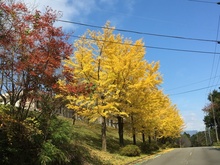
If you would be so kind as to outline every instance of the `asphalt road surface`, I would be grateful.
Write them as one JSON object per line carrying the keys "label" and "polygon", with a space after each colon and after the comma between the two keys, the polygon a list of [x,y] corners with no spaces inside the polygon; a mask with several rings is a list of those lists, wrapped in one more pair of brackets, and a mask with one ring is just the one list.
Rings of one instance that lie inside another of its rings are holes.
{"label": "asphalt road surface", "polygon": [[144,162],[140,163],[140,165],[220,165],[220,148],[206,147],[196,147],[192,148],[185,148],[175,149],[172,151],[165,154],[155,156],[155,158],[149,160]]}

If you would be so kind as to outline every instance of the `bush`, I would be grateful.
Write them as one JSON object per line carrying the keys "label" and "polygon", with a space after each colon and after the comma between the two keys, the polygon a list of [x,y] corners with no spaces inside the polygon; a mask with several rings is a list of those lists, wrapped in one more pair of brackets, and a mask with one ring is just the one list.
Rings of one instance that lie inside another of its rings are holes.
{"label": "bush", "polygon": [[71,129],[71,124],[67,121],[60,119],[56,117],[54,117],[50,120],[50,124],[49,124],[47,129],[48,131],[47,136],[47,140],[43,142],[40,153],[39,154],[39,160],[40,164],[67,164],[72,160],[74,155],[70,155],[73,150],[73,146],[72,141],[71,139],[73,135]]}
{"label": "bush", "polygon": [[213,146],[220,146],[220,142],[215,142],[214,141]]}
{"label": "bush", "polygon": [[169,143],[171,142],[166,142],[165,144],[161,144],[160,147],[161,149],[172,148],[173,144]]}
{"label": "bush", "polygon": [[19,120],[11,113],[10,112],[10,108],[13,108],[9,105],[0,105],[0,159],[0,164],[9,165],[14,164],[21,165],[34,164],[31,162],[36,162],[37,160],[37,156],[38,149],[40,145],[37,140],[36,142],[35,140],[35,136],[41,135],[41,131],[36,127],[37,123],[32,120],[34,118],[26,118],[26,120]]}
{"label": "bush", "polygon": [[143,153],[147,153],[148,154],[154,152],[152,151],[156,151],[159,150],[159,146],[154,142],[150,143],[142,143],[141,146],[141,152]]}
{"label": "bush", "polygon": [[140,156],[141,151],[138,146],[134,145],[128,145],[126,146],[122,148],[121,147],[120,154],[120,155],[127,156]]}
{"label": "bush", "polygon": [[44,165],[57,164],[55,165],[64,164],[68,164],[74,159],[74,155],[70,153],[74,151],[72,139],[73,134],[72,129],[72,125],[67,121],[60,119],[55,116],[47,119],[42,116],[37,121],[36,115],[32,114],[32,116],[26,118],[25,120],[21,121],[14,119],[12,115],[8,115],[4,110],[0,104],[0,164],[9,165],[14,164],[21,165],[25,165],[34,164],[32,165],[40,164]]}

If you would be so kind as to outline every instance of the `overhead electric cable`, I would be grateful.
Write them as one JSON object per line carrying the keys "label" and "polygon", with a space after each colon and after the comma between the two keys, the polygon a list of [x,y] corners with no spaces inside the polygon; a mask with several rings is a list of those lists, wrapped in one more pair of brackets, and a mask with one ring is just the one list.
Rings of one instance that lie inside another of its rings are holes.
{"label": "overhead electric cable", "polygon": [[188,0],[191,1],[197,2],[208,3],[216,4],[220,5],[220,2],[212,2],[200,0]]}
{"label": "overhead electric cable", "polygon": [[220,78],[220,75],[218,76],[206,79],[196,82],[185,85],[184,85],[170,89],[164,91],[170,91],[182,88],[186,87],[197,84],[208,81],[211,79]]}
{"label": "overhead electric cable", "polygon": [[[216,60],[215,61],[216,57],[217,44],[215,44],[215,49],[213,54],[214,54],[212,62],[211,71],[210,78],[212,77],[214,69],[214,65]],[[216,41],[218,38],[220,24],[220,16],[219,16],[217,28]],[[218,65],[219,65],[219,61],[218,59],[216,71],[215,73],[215,77],[217,75]],[[211,78],[209,82],[208,85],[209,87],[211,83]],[[214,78],[212,85],[214,84],[215,80]],[[206,93],[209,93],[207,91],[209,90],[207,89]],[[218,84],[218,80],[217,83],[216,84]],[[209,89],[210,91],[212,90],[210,89]],[[216,87],[217,85],[214,86]]]}
{"label": "overhead electric cable", "polygon": [[[209,54],[214,54],[212,53],[219,54],[220,54],[220,53],[211,52],[207,51],[195,50],[179,49],[175,48],[168,48],[164,47],[152,46],[148,45],[146,46],[142,46],[146,48],[157,49],[163,50],[174,51],[183,52],[194,53]],[[105,40],[101,40],[90,38],[84,37],[84,39],[99,41],[108,42],[119,44],[129,45],[136,46],[141,46],[143,45],[138,45],[125,43],[110,41]],[[77,38],[81,38],[80,36],[70,35],[72,37]]]}
{"label": "overhead electric cable", "polygon": [[[217,61],[216,71],[215,71],[215,74],[214,74],[215,76],[217,75],[218,69],[219,68],[219,63],[220,63],[220,56],[218,56],[218,60]],[[218,39],[219,36],[219,31],[220,29],[219,28],[220,28],[220,15],[218,20],[217,35],[216,39]],[[217,44],[215,44],[215,53],[217,49]],[[214,81],[213,81],[213,84],[214,84]],[[216,85],[216,86],[218,86]],[[215,80],[215,79],[214,79]],[[218,83],[218,82],[217,82]]]}
{"label": "overhead electric cable", "polygon": [[[187,37],[177,36],[169,35],[159,34],[153,33],[143,32],[131,30],[123,29],[114,28],[115,31],[119,31],[123,32],[132,33],[145,35],[149,35],[159,37],[174,38],[174,39],[191,40],[205,42],[209,42],[220,43],[220,41],[206,39],[196,38]],[[79,25],[89,27],[95,28],[99,28],[114,29],[112,28],[104,27],[102,26],[94,25],[83,23],[72,21],[57,19],[57,21],[67,23]]]}
{"label": "overhead electric cable", "polygon": [[[209,86],[201,88],[191,90],[183,92],[171,94],[168,95],[170,96],[177,95],[189,93],[194,92],[201,90],[208,89],[208,88],[216,86],[217,85],[212,85],[214,86]],[[220,85],[220,84],[216,84],[219,85]]]}

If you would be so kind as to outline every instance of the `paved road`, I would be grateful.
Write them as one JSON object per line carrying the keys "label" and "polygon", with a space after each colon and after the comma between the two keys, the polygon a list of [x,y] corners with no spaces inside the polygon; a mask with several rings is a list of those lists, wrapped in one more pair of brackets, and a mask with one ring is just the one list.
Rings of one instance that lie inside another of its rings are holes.
{"label": "paved road", "polygon": [[156,156],[154,159],[149,160],[139,164],[144,165],[220,165],[220,149],[215,148],[211,147],[195,147],[193,148],[187,148],[175,149],[172,151],[165,154]]}

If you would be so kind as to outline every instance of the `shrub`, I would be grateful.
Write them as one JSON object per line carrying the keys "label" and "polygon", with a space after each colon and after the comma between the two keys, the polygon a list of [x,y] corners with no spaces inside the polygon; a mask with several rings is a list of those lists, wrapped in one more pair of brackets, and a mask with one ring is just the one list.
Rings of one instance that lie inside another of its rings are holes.
{"label": "shrub", "polygon": [[220,146],[220,142],[215,142],[214,141],[213,146]]}
{"label": "shrub", "polygon": [[159,149],[158,145],[154,142],[151,143],[142,143],[141,146],[141,152],[143,153],[147,153],[148,154],[154,151],[160,150]]}
{"label": "shrub", "polygon": [[121,147],[120,154],[120,155],[127,156],[140,156],[141,151],[138,146],[134,145],[128,145],[126,146],[122,148]]}
{"label": "shrub", "polygon": [[164,143],[166,144],[161,144],[159,145],[161,149],[172,148],[172,145],[174,145],[169,142]]}
{"label": "shrub", "polygon": [[[9,165],[13,164],[22,165],[27,165],[31,164],[33,165],[40,164],[44,165],[57,164],[55,165],[63,164],[67,164],[74,159],[74,155],[70,153],[72,153],[74,149],[72,143],[72,136],[73,134],[72,129],[72,125],[67,121],[60,119],[55,116],[51,117],[47,122],[47,126],[41,119],[36,120],[36,117],[27,117],[25,121],[20,122],[14,119],[12,115],[8,115],[5,113],[3,113],[2,106],[0,106],[0,158],[0,164]],[[4,114],[8,120],[2,120],[6,118],[1,118]],[[45,127],[45,133],[41,128]]]}
{"label": "shrub", "polygon": [[34,119],[32,118],[27,118],[24,120],[18,120],[12,113],[11,114],[9,109],[13,107],[9,105],[0,105],[0,155],[1,159],[0,160],[0,164],[8,165],[12,164],[23,165],[30,164],[34,164],[31,162],[36,162],[37,158],[35,155],[37,155],[38,149],[40,145],[37,140],[36,142],[35,140],[35,136],[39,136],[41,135],[41,131],[37,128],[38,123],[31,119]]}
{"label": "shrub", "polygon": [[40,164],[66,164],[70,162],[72,158],[71,153],[73,149],[72,141],[71,140],[72,136],[71,125],[68,121],[63,120],[56,117],[54,117],[50,120],[50,124],[49,124],[47,129],[48,131],[47,136],[47,140],[43,142],[41,150],[39,154],[39,158]]}
{"label": "shrub", "polygon": [[150,148],[150,144],[148,143],[142,143],[140,149],[141,147],[141,152],[144,153],[150,153],[151,152]]}

